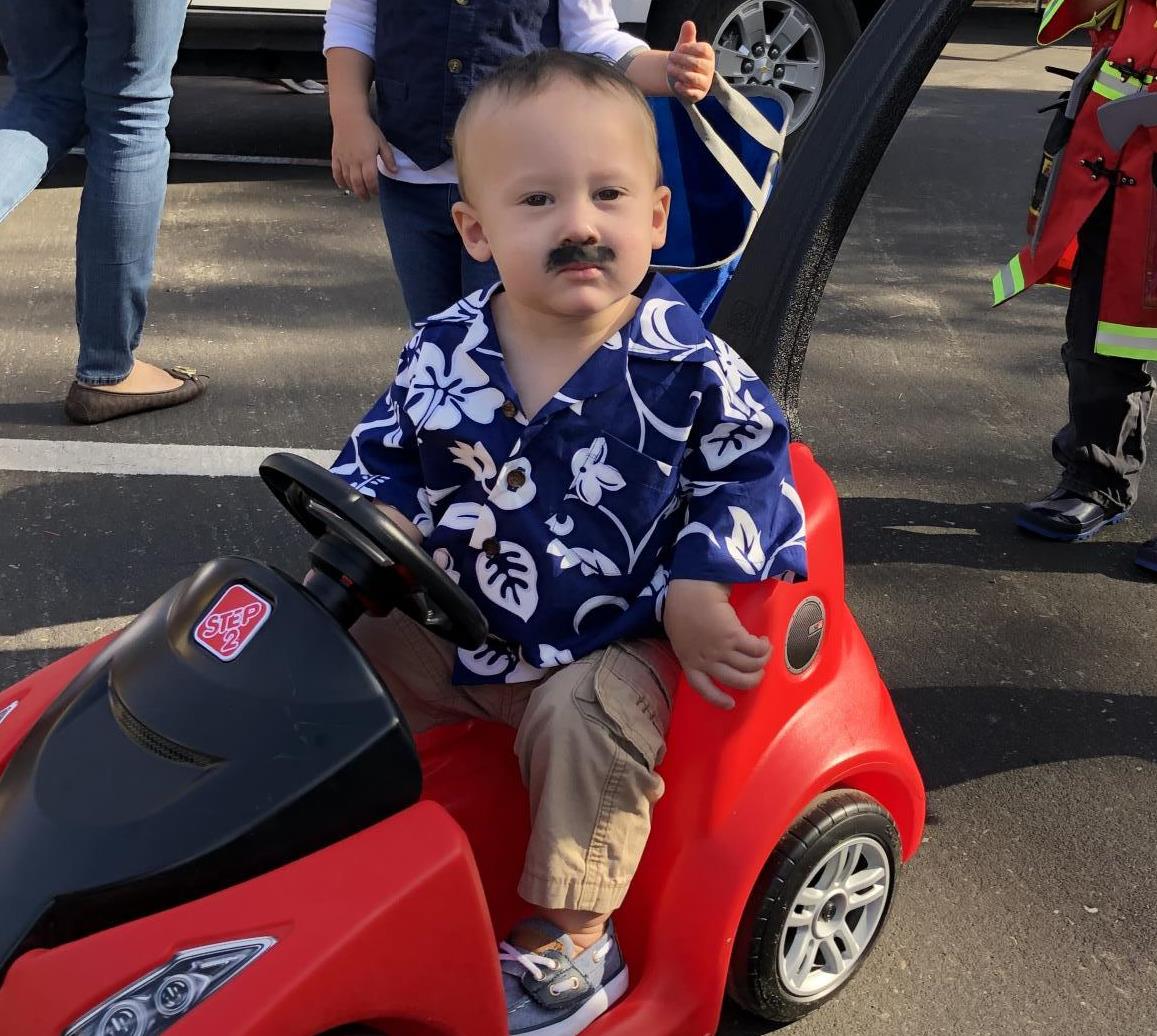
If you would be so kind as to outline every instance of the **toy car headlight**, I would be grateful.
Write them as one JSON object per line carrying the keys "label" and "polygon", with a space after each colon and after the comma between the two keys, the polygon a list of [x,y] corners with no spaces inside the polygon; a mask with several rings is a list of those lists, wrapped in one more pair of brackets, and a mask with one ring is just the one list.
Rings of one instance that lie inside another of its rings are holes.
{"label": "toy car headlight", "polygon": [[66,1030],[64,1036],[157,1036],[166,1030],[276,943],[276,939],[265,936],[192,948],[179,953],[165,964],[109,997]]}

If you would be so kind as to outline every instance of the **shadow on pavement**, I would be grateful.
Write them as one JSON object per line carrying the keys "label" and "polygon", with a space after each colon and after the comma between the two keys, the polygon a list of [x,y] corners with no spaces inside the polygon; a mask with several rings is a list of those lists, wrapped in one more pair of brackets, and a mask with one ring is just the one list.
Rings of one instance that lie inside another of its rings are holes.
{"label": "shadow on pavement", "polygon": [[64,416],[62,389],[61,399],[53,402],[30,402],[0,403],[0,426],[20,426],[50,427],[55,426],[74,428]]}
{"label": "shadow on pavement", "polygon": [[1106,538],[1078,544],[1054,543],[1019,532],[1013,522],[1021,504],[952,503],[919,499],[853,497],[841,499],[846,559],[856,565],[899,563],[960,566],[984,571],[1039,572],[1099,575],[1124,582],[1147,583],[1153,580],[1132,563],[1136,546],[1154,533],[1140,524],[1116,526],[1109,535],[1120,536],[1137,542],[1114,542]]}
{"label": "shadow on pavement", "polygon": [[1036,49],[1035,41],[1036,29],[1039,18],[1030,2],[1014,8],[974,8],[954,32],[952,44],[1007,46],[1011,40],[1023,40],[1027,49]]}
{"label": "shadow on pavement", "polygon": [[[289,183],[321,181],[328,185],[332,183],[329,167],[234,161],[189,160],[175,157],[170,160],[168,185],[191,185],[221,183]],[[43,190],[80,188],[84,183],[86,163],[82,155],[70,155],[60,161],[41,182],[38,189]],[[340,193],[339,189],[333,184],[334,191]]]}
{"label": "shadow on pavement", "polygon": [[1157,699],[1142,694],[1108,693],[1098,689],[1020,687],[1016,686],[956,687],[892,688],[893,697],[929,792],[996,774],[1060,762],[1107,757],[1129,757],[1157,764]]}

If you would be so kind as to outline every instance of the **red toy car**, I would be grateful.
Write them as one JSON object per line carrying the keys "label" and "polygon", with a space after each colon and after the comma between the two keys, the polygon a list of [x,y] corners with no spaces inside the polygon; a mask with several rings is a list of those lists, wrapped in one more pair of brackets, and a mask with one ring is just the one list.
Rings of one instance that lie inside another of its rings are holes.
{"label": "red toy car", "polygon": [[[475,723],[431,733],[416,747],[386,691],[346,631],[367,605],[398,606],[458,642],[480,643],[486,625],[469,598],[364,498],[309,461],[279,453],[261,465],[271,489],[317,538],[303,584],[259,562],[235,557],[215,560],[165,594],[120,634],[80,650],[0,693],[0,1032],[29,1036],[304,1036],[353,1032],[411,1036],[501,1036],[507,1031],[494,941],[522,911],[514,890],[529,826],[508,730]],[[588,1030],[594,1036],[707,1036],[715,1030],[725,989],[742,1005],[774,1021],[788,1021],[824,1002],[846,983],[878,936],[895,890],[899,863],[917,850],[924,820],[923,785],[873,660],[844,600],[841,536],[834,487],[806,449],[796,445],[791,460],[808,519],[810,578],[737,588],[736,603],[748,628],[766,632],[775,648],[763,685],[724,713],[684,688],[678,695],[662,772],[667,784],[642,865],[616,923],[633,978],[630,992]],[[449,953],[481,963],[456,973],[451,997],[437,964]]]}

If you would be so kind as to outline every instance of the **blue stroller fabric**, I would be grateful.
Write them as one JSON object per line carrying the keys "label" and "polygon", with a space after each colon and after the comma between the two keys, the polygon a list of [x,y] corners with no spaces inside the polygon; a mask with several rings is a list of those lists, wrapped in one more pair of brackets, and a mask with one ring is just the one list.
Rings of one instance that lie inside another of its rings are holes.
{"label": "blue stroller fabric", "polygon": [[777,91],[742,97],[717,76],[710,95],[691,107],[673,98],[651,98],[657,123],[664,180],[672,193],[666,245],[654,253],[653,267],[663,272],[707,324],[712,317],[778,175],[783,129],[791,115],[791,99]]}

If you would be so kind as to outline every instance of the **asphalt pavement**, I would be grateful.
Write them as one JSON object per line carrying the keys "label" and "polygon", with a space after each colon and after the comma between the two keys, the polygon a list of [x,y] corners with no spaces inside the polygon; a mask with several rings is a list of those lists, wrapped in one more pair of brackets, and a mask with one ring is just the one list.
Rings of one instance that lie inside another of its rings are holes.
{"label": "asphalt pavement", "polygon": [[[1064,294],[1043,289],[991,311],[989,277],[1020,246],[1026,203],[1048,117],[1035,114],[1060,88],[1044,64],[1081,67],[1081,48],[1033,49],[1032,19],[1017,11],[974,11],[937,65],[886,155],[845,242],[820,311],[802,391],[801,429],[841,491],[849,599],[890,688],[930,791],[926,841],[904,875],[889,927],[863,971],[841,997],[792,1029],[803,1036],[1157,1034],[1157,926],[1153,919],[1157,824],[1157,584],[1132,566],[1133,546],[1157,532],[1157,493],[1151,483],[1131,519],[1086,545],[1057,546],[1020,537],[1011,524],[1018,503],[1046,493],[1056,480],[1048,440],[1064,418],[1065,385],[1059,360]],[[75,358],[71,247],[84,160],[69,158],[0,228],[0,686],[123,621],[208,557],[242,551],[300,571],[308,541],[257,481],[237,468],[235,446],[334,450],[384,384],[406,334],[404,312],[376,209],[341,194],[318,163],[329,149],[325,102],[249,81],[177,80],[171,133],[175,155],[288,157],[306,165],[175,159],[142,357],[193,366],[211,375],[208,395],[191,406],[88,429],[66,425],[60,407]],[[758,1036],[767,1027],[728,1009],[720,1034]],[[172,474],[177,454],[219,475]],[[110,462],[86,443],[122,444]]]}

